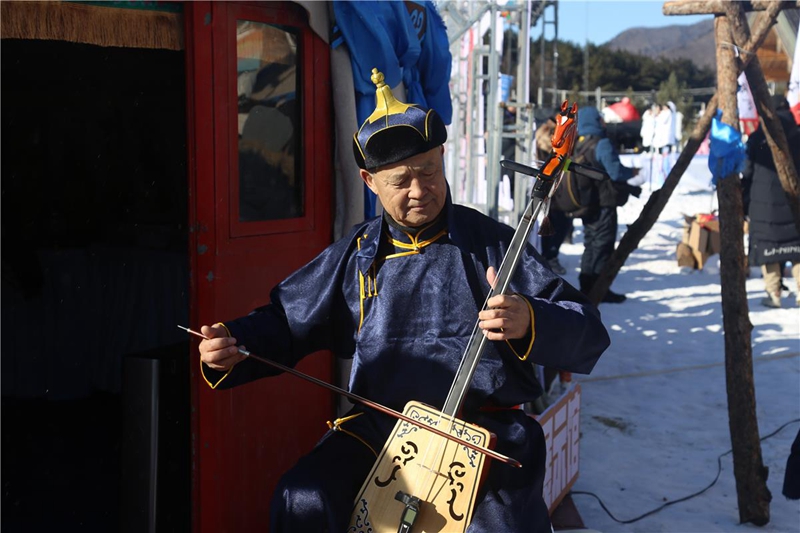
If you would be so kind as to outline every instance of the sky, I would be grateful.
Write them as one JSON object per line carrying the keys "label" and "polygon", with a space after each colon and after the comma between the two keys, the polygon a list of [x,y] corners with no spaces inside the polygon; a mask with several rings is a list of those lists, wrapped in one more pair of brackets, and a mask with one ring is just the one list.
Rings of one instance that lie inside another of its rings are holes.
{"label": "sky", "polygon": [[[558,29],[559,39],[581,44],[587,41],[596,44],[603,44],[625,30],[634,27],[660,27],[677,24],[687,25],[709,19],[712,15],[674,16],[666,16],[662,14],[663,2],[638,0],[620,1],[590,0],[586,1],[572,0],[560,0],[558,4]],[[541,19],[532,32],[532,37],[537,38],[541,35],[542,25]],[[546,38],[551,38],[553,34],[553,25],[548,25]],[[547,21],[552,20],[553,7],[546,11]]]}
{"label": "sky", "polygon": [[[787,500],[781,493],[787,457],[800,425],[800,311],[794,301],[798,286],[793,278],[784,279],[792,294],[784,294],[782,309],[772,309],[759,305],[765,291],[759,268],[753,267],[746,283],[749,317],[753,327],[751,338],[758,424],[762,438],[786,424],[781,431],[761,443],[763,462],[769,469],[767,485],[772,494],[770,523],[762,528],[738,524],[737,498],[730,454],[722,455],[730,449],[724,360],[725,354],[721,299],[719,256],[713,256],[702,270],[679,269],[674,251],[682,236],[683,214],[695,214],[717,209],[706,157],[696,156],[655,224],[631,255],[611,288],[628,296],[623,304],[600,304],[600,312],[613,342],[589,376],[572,375],[581,386],[579,478],[572,490],[596,494],[619,520],[633,519],[664,504],[700,491],[713,482],[718,470],[718,457],[722,454],[720,478],[704,493],[628,525],[615,522],[592,496],[575,494],[573,499],[586,526],[593,531],[643,533],[709,533],[713,532],[774,533],[798,532],[800,524],[800,501]],[[578,219],[571,244],[562,245],[560,260],[568,271],[563,278],[577,286],[583,233]],[[649,185],[644,185],[644,193],[619,209],[619,236],[636,220],[649,197]],[[646,156],[623,156],[625,165],[650,167]]]}

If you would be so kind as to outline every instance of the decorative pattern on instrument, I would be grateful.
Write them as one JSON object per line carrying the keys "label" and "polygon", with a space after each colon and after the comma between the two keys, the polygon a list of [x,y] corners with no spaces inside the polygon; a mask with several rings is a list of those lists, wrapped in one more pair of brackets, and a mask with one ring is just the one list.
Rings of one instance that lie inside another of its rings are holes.
{"label": "decorative pattern on instrument", "polygon": [[450,482],[451,490],[451,497],[448,502],[450,516],[455,520],[460,521],[464,519],[465,514],[456,514],[454,507],[457,496],[464,491],[464,484],[456,480],[456,478],[463,478],[466,473],[465,466],[462,462],[454,461],[449,466],[447,476]]}
{"label": "decorative pattern on instrument", "polygon": [[346,533],[373,533],[374,531],[369,519],[369,512],[367,500],[361,497],[360,502],[361,504],[354,513],[355,524],[347,529]]}
{"label": "decorative pattern on instrument", "polygon": [[[433,427],[438,426],[439,420],[421,412],[415,409],[409,412],[408,417],[424,423],[429,426]],[[395,436],[396,438],[400,438],[411,433],[418,431],[419,428],[415,425],[404,421],[400,426],[400,431]]]}
{"label": "decorative pattern on instrument", "polygon": [[[454,426],[452,432],[462,440],[481,446],[486,446],[482,435],[475,432],[471,432],[469,427],[461,426]],[[471,467],[475,468],[478,452],[463,445],[462,448],[466,454],[466,455]]]}
{"label": "decorative pattern on instrument", "polygon": [[392,463],[403,463],[401,464],[395,464],[389,476],[386,480],[381,480],[376,475],[375,482],[376,485],[383,488],[387,486],[397,479],[397,475],[401,469],[411,461],[415,459],[418,451],[418,447],[414,442],[409,440],[400,448],[400,450],[404,457],[398,455],[392,458]]}

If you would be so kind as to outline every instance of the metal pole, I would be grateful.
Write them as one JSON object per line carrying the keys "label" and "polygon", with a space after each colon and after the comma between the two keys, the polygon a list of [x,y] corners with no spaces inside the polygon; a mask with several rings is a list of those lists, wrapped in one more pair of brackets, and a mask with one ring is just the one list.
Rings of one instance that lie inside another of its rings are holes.
{"label": "metal pole", "polygon": [[451,43],[450,49],[454,62],[453,68],[455,72],[451,80],[451,85],[457,89],[450,95],[453,108],[453,119],[449,130],[447,151],[445,155],[446,169],[446,176],[451,185],[454,200],[458,201],[463,193],[465,176],[458,163],[462,158],[462,141],[464,137],[465,117],[466,108],[464,95],[468,93],[468,87],[463,86],[469,81],[464,79],[464,60],[462,56],[462,39]]}
{"label": "metal pole", "polygon": [[[483,37],[480,33],[480,23],[478,29],[473,33],[472,42],[472,50],[469,56],[470,63],[469,70],[471,77],[469,96],[470,110],[468,114],[468,135],[467,144],[469,148],[467,156],[468,171],[466,196],[464,200],[468,204],[475,204],[477,200],[477,187],[479,168],[483,161],[479,161],[485,154],[482,135],[476,133],[483,131],[485,114],[483,104],[484,99],[483,90],[483,81],[485,77],[482,57],[484,46],[482,41]],[[475,7],[475,3],[467,2],[472,11]]]}
{"label": "metal pole", "polygon": [[501,175],[500,161],[501,157],[502,145],[503,118],[504,114],[505,104],[501,102],[496,102],[488,105],[494,109],[494,124],[490,131],[488,141],[490,145],[489,157],[487,159],[487,197],[486,214],[492,218],[497,219],[499,214],[498,204],[499,186]]}
{"label": "metal pole", "polygon": [[543,14],[541,18],[542,22],[542,32],[540,38],[540,64],[539,87],[537,95],[538,97],[537,103],[541,108],[544,104],[544,95],[545,73],[545,42],[546,20],[546,16]]}
{"label": "metal pole", "polygon": [[553,51],[553,68],[552,72],[553,94],[553,106],[557,108],[559,107],[558,94],[558,5],[559,5],[557,0],[553,1],[554,11],[554,28]]}
{"label": "metal pole", "polygon": [[[519,63],[517,68],[516,133],[525,135],[521,139],[517,137],[515,148],[515,160],[527,164],[532,164],[535,152],[532,148],[532,139],[536,125],[530,104],[530,30],[532,11],[532,0],[527,0],[520,14],[520,26],[518,46],[518,53]],[[527,196],[528,179],[516,174],[513,194],[514,204],[512,223],[517,224],[521,217],[526,204],[523,199]]]}
{"label": "metal pole", "polygon": [[[489,217],[497,218],[497,203],[499,167],[499,142],[502,130],[502,115],[501,110],[498,106],[498,80],[499,74],[498,55],[495,49],[495,41],[497,34],[497,5],[492,2],[489,37],[488,80],[489,92],[486,104],[486,126],[489,132],[487,142],[486,179],[486,207],[484,211]],[[498,114],[499,115],[500,125],[498,129]]]}

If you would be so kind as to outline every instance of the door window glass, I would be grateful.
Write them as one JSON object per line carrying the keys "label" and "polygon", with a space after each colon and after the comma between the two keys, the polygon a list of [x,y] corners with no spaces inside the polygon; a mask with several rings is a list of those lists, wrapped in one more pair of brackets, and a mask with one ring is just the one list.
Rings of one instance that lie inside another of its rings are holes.
{"label": "door window glass", "polygon": [[247,222],[303,217],[304,187],[300,165],[300,89],[298,35],[292,29],[253,21],[237,20],[238,159],[239,167],[239,221]]}

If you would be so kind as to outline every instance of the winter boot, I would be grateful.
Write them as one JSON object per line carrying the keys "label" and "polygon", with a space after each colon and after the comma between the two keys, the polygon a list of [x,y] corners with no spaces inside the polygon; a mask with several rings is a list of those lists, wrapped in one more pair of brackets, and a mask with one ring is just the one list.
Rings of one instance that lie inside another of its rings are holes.
{"label": "winter boot", "polygon": [[781,308],[782,306],[781,301],[781,297],[780,293],[771,292],[767,291],[767,296],[761,300],[761,305],[772,308]]}
{"label": "winter boot", "polygon": [[607,303],[620,303],[624,302],[627,298],[624,294],[615,293],[609,289],[603,297],[601,301]]}
{"label": "winter boot", "polygon": [[564,275],[567,271],[561,264],[558,259],[558,257],[554,258],[550,259],[549,258],[548,263],[550,267],[553,272],[559,275]]}
{"label": "winter boot", "polygon": [[[593,286],[596,281],[597,277],[592,275],[580,274],[579,277],[580,291],[587,296],[590,293]],[[625,295],[616,293],[608,289],[606,293],[601,300],[601,302],[606,303],[621,303],[625,301],[626,297]]]}

